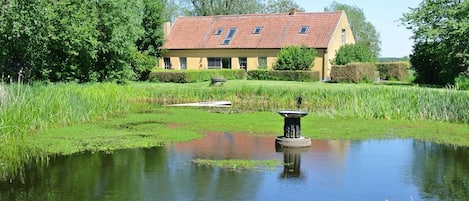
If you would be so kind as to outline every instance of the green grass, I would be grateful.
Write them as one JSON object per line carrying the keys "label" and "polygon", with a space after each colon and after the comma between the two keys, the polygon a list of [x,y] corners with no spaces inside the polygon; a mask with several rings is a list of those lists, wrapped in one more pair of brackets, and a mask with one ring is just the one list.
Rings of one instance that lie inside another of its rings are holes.
{"label": "green grass", "polygon": [[278,166],[283,164],[284,163],[278,160],[242,160],[238,159],[222,160],[199,159],[198,159],[192,160],[192,164],[193,163],[199,166],[206,166],[216,168],[226,169],[231,171],[248,170],[261,170],[266,169],[271,170]]}

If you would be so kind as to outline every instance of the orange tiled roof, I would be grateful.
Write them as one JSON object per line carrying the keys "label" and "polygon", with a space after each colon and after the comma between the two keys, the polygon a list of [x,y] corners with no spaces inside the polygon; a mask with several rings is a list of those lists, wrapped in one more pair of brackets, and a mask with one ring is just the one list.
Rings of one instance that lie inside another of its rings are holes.
{"label": "orange tiled roof", "polygon": [[[198,49],[237,48],[280,48],[291,45],[305,45],[316,48],[327,48],[327,47],[343,13],[341,10],[337,12],[305,13],[298,12],[293,15],[287,13],[277,14],[261,14],[239,15],[217,16],[179,17],[172,26],[171,30],[164,47],[168,49]],[[222,44],[228,33],[231,28],[238,28],[230,43],[227,46]],[[307,26],[309,30],[304,34],[299,34],[301,26]],[[255,27],[262,27],[260,34],[253,34]],[[224,31],[219,35],[215,34],[220,27]]]}

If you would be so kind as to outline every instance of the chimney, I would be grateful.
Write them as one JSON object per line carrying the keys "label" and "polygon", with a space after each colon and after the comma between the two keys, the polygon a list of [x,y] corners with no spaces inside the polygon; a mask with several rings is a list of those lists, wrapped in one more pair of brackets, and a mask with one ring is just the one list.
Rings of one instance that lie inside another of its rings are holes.
{"label": "chimney", "polygon": [[291,8],[289,14],[290,15],[295,15],[297,11],[297,8]]}
{"label": "chimney", "polygon": [[171,31],[171,24],[170,22],[166,22],[163,24],[163,28],[164,38],[166,39],[169,35]]}

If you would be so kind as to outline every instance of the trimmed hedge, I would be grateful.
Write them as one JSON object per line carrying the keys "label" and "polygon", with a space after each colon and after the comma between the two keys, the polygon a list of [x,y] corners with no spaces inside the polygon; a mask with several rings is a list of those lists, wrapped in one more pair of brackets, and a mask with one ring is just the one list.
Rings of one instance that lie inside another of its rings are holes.
{"label": "trimmed hedge", "polygon": [[331,74],[330,74],[332,82],[349,82],[358,83],[364,81],[371,81],[374,79],[375,75],[375,65],[372,63],[349,63],[351,64],[343,65],[333,65],[331,70]]}
{"label": "trimmed hedge", "polygon": [[320,79],[320,73],[317,71],[288,71],[266,70],[253,70],[248,72],[247,78],[250,80],[269,80],[290,81],[305,81],[310,82],[319,81]]}
{"label": "trimmed hedge", "polygon": [[224,78],[228,80],[239,79],[243,79],[247,76],[245,70],[239,69],[241,70],[230,70],[226,69],[220,70],[215,70],[212,69],[208,70],[169,70],[155,71],[150,73],[149,80],[155,82],[163,82],[186,83],[190,83],[199,82],[210,81],[212,77]]}
{"label": "trimmed hedge", "polygon": [[376,64],[377,69],[379,72],[380,79],[385,80],[395,80],[402,81],[408,78],[409,76],[409,63],[405,62],[382,62]]}

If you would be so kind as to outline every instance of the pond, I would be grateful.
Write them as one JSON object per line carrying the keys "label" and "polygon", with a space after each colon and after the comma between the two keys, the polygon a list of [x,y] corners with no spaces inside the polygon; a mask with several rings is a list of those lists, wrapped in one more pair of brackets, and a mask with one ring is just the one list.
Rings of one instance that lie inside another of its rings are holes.
{"label": "pond", "polygon": [[[406,139],[372,140],[364,141],[313,140],[311,147],[300,151],[276,150],[273,137],[255,137],[243,134],[226,133],[210,133],[200,140],[147,149],[137,149],[116,151],[112,154],[98,153],[85,153],[69,156],[59,156],[52,158],[48,164],[30,165],[22,176],[12,180],[0,183],[0,200],[66,200],[70,201],[97,200],[223,200],[396,200],[469,200],[469,149]],[[279,160],[291,165],[281,165],[273,169],[234,171],[197,165],[191,162],[194,159],[232,159]]]}

